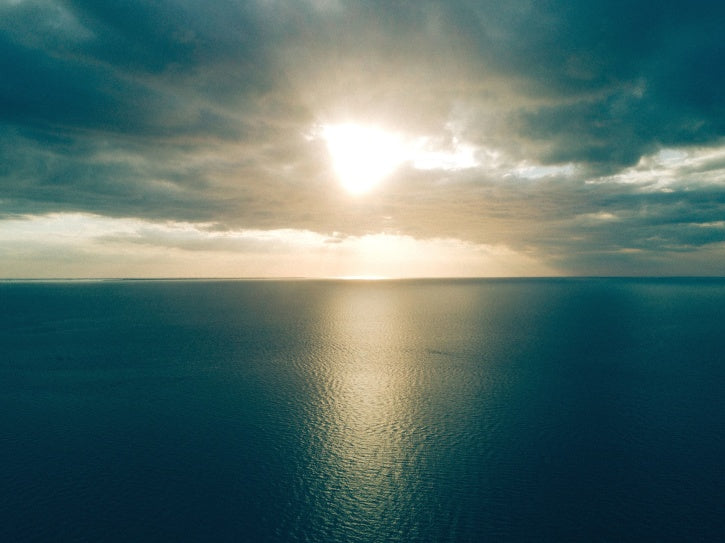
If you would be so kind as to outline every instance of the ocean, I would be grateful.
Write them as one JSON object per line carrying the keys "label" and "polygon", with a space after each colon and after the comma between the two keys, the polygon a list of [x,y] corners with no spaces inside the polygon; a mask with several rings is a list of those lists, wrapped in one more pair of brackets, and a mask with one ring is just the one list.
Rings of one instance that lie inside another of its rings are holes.
{"label": "ocean", "polygon": [[599,279],[365,280],[0,282],[0,541],[465,542],[504,541],[725,541],[725,279]]}

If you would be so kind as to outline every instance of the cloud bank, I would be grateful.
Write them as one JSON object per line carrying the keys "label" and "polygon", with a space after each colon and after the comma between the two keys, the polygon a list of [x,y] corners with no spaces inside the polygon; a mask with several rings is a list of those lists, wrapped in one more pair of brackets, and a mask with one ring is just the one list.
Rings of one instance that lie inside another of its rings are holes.
{"label": "cloud bank", "polygon": [[[142,221],[146,224],[190,224],[206,232],[297,231],[341,239],[383,235],[415,240],[457,240],[470,246],[503,247],[539,265],[532,273],[591,274],[724,274],[725,268],[725,42],[722,38],[725,4],[705,1],[647,2],[453,2],[244,1],[103,2],[44,0],[0,0],[0,232],[17,223],[61,215]],[[426,149],[425,156],[411,157],[373,192],[356,198],[341,190],[318,127],[345,122],[378,126]],[[5,263],[32,275],[37,258],[26,264],[4,243]],[[228,252],[211,234],[182,249]],[[254,254],[247,246],[237,246],[239,254]],[[167,242],[152,236],[160,252]]]}

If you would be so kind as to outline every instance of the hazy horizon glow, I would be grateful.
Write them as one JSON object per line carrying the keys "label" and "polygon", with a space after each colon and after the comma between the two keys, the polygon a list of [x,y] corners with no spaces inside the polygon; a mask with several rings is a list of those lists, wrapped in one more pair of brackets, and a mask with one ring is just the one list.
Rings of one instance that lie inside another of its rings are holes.
{"label": "hazy horizon glow", "polygon": [[719,23],[725,16],[725,4],[633,2],[625,6],[597,0],[575,9],[568,3],[428,1],[390,5],[351,1],[185,3],[129,1],[121,5],[57,0],[0,1],[0,277],[179,276],[304,276],[725,275],[725,52]]}
{"label": "hazy horizon glow", "polygon": [[[30,216],[4,221],[0,239],[8,257],[2,264],[3,276],[9,278],[52,278],[215,277],[288,277],[366,279],[445,276],[449,265],[454,262],[461,276],[530,275],[542,267],[534,258],[502,247],[471,244],[452,239],[417,240],[408,236],[377,234],[359,236],[323,235],[309,231],[287,229],[218,231],[209,225],[170,222],[156,223],[135,219],[118,219],[82,214],[52,214],[43,216]],[[45,273],[32,272],[41,267]]]}

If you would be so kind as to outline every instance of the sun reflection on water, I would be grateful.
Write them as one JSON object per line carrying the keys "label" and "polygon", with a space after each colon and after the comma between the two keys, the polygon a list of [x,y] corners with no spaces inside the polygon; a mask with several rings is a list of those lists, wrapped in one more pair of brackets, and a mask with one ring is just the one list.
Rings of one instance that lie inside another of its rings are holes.
{"label": "sun reflection on water", "polygon": [[351,524],[346,529],[371,536],[384,518],[387,525],[405,526],[407,506],[400,499],[414,492],[401,492],[401,486],[415,484],[416,479],[411,468],[420,449],[410,445],[415,432],[413,407],[417,401],[413,396],[414,379],[411,373],[410,353],[405,350],[405,320],[395,313],[400,310],[385,290],[362,286],[347,290],[331,300],[328,336],[322,378],[324,382],[316,411],[317,436],[315,450],[310,452],[311,471],[325,476],[320,478],[315,499],[320,507],[329,512],[331,508],[343,514],[323,515],[319,518],[343,518]]}

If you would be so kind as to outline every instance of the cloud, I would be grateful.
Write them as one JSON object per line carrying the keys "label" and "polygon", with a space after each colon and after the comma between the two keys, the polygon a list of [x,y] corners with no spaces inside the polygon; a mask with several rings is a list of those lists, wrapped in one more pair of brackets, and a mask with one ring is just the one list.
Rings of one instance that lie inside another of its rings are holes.
{"label": "cloud", "polygon": [[329,278],[351,276],[402,277],[534,275],[549,275],[554,272],[530,255],[523,254],[501,245],[474,244],[446,238],[418,240],[408,236],[377,234],[346,236],[336,233],[329,237],[311,231],[287,229],[275,230],[217,230],[213,225],[172,222],[152,222],[136,219],[112,219],[95,215],[63,213],[33,215],[0,220],[0,245],[4,257],[0,262],[0,277],[35,277],[52,278],[75,277],[263,277],[268,276]]}
{"label": "cloud", "polygon": [[[336,1],[280,2],[274,0],[198,2],[182,1],[103,3],[88,1],[25,0],[0,3],[0,215],[80,213],[148,221],[211,224],[220,231],[285,229],[348,236],[391,235],[505,246],[566,271],[648,269],[680,252],[707,254],[707,258],[723,264],[721,228],[700,226],[722,221],[725,135],[725,44],[721,36],[725,5],[711,2],[531,2],[527,1],[377,2]],[[341,191],[322,139],[314,136],[315,126],[349,122],[380,126],[420,145],[427,153],[409,157],[374,193],[355,199]]]}

